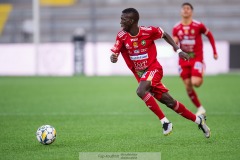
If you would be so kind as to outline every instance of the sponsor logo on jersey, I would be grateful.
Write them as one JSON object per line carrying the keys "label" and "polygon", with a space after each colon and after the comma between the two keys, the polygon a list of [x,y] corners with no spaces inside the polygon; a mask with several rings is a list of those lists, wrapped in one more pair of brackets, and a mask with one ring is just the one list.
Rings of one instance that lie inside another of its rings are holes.
{"label": "sponsor logo on jersey", "polygon": [[137,42],[133,42],[133,46],[134,48],[138,48],[138,43]]}
{"label": "sponsor logo on jersey", "polygon": [[146,45],[146,41],[144,40],[142,40],[141,43],[142,46],[145,46]]}
{"label": "sponsor logo on jersey", "polygon": [[150,35],[147,33],[142,33],[142,35]]}
{"label": "sponsor logo on jersey", "polygon": [[128,43],[125,45],[126,49],[131,49],[131,48]]}
{"label": "sponsor logo on jersey", "polygon": [[135,69],[138,70],[143,70],[147,68],[147,60],[139,62],[137,61],[133,61]]}
{"label": "sponsor logo on jersey", "polygon": [[131,42],[138,41],[138,38],[129,39],[131,40]]}
{"label": "sponsor logo on jersey", "polygon": [[130,58],[132,61],[143,60],[148,58],[148,54],[146,52],[145,54],[134,56],[130,56]]}
{"label": "sponsor logo on jersey", "polygon": [[139,54],[141,52],[138,50],[134,50],[134,54]]}
{"label": "sponsor logo on jersey", "polygon": [[195,39],[197,37],[195,36],[189,36],[189,39]]}
{"label": "sponsor logo on jersey", "polygon": [[183,31],[181,30],[179,30],[177,34],[179,36],[183,35]]}
{"label": "sponsor logo on jersey", "polygon": [[191,40],[185,39],[181,41],[181,44],[186,45],[195,45],[195,40]]}
{"label": "sponsor logo on jersey", "polygon": [[184,34],[189,34],[189,30],[187,29],[185,29],[184,32]]}
{"label": "sponsor logo on jersey", "polygon": [[199,73],[202,73],[203,71],[203,64],[200,62],[195,62],[194,67],[194,69],[198,70]]}
{"label": "sponsor logo on jersey", "polygon": [[144,48],[139,51],[143,52],[147,52],[148,49],[146,48]]}
{"label": "sponsor logo on jersey", "polygon": [[190,32],[192,33],[190,34],[195,34],[195,30],[193,29],[192,28]]}

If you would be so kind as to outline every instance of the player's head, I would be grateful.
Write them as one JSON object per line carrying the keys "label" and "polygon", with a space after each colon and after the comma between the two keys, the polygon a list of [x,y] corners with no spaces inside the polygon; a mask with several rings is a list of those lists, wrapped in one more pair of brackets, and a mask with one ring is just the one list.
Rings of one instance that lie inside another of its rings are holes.
{"label": "player's head", "polygon": [[181,9],[181,16],[184,18],[190,18],[191,17],[193,13],[193,9],[194,9],[192,5],[193,4],[191,4],[187,2],[186,2],[182,4]]}
{"label": "player's head", "polygon": [[120,21],[121,26],[123,29],[124,30],[128,32],[129,32],[131,28],[134,24],[137,25],[138,25],[139,18],[139,14],[137,10],[133,8],[127,8],[122,11],[121,19],[121,23]]}

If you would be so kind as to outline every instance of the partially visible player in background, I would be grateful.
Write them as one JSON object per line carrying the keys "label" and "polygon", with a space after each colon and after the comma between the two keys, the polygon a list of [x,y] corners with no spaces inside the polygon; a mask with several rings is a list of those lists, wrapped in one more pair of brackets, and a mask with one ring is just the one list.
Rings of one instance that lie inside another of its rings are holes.
{"label": "partially visible player in background", "polygon": [[169,35],[165,32],[159,27],[149,26],[151,27],[138,26],[139,14],[137,10],[133,8],[128,8],[122,11],[121,20],[120,24],[123,29],[117,34],[115,44],[111,50],[112,54],[111,53],[110,59],[112,63],[117,63],[119,54],[121,53],[128,67],[133,73],[139,84],[137,91],[137,95],[144,101],[146,105],[159,119],[163,126],[163,135],[169,135],[172,131],[172,123],[169,121],[160,108],[155,99],[156,99],[183,117],[192,121],[196,123],[203,132],[206,138],[210,138],[210,130],[206,124],[203,115],[197,116],[187,109],[183,104],[176,100],[172,98],[167,89],[161,81],[163,74],[163,70],[160,64],[157,59],[157,53],[156,46],[154,41],[162,38],[172,46],[177,52],[180,57],[186,60],[189,59],[189,55],[181,50]]}
{"label": "partially visible player in background", "polygon": [[174,27],[172,32],[174,41],[178,44],[182,50],[190,55],[190,61],[185,61],[179,58],[179,69],[180,75],[185,85],[185,87],[189,97],[197,108],[197,112],[196,115],[206,114],[206,110],[202,105],[193,87],[200,87],[203,82],[203,74],[205,67],[203,56],[203,43],[201,35],[203,34],[208,37],[213,50],[213,57],[216,61],[218,59],[218,55],[216,50],[214,38],[212,34],[208,28],[206,28],[204,24],[200,22],[195,20],[192,18],[193,14],[193,6],[189,3],[183,3],[181,10],[181,17],[182,17],[181,21],[177,23]]}

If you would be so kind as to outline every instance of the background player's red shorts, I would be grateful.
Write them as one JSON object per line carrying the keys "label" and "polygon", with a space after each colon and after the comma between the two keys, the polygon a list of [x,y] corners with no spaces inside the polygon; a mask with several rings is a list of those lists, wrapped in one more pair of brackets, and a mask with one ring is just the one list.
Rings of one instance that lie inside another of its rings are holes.
{"label": "background player's red shorts", "polygon": [[184,80],[185,79],[193,77],[191,76],[201,77],[202,79],[204,72],[205,68],[205,64],[204,63],[200,61],[190,60],[191,61],[186,61],[182,63],[180,63],[179,68],[180,77]]}
{"label": "background player's red shorts", "polygon": [[168,92],[169,91],[161,81],[161,80],[163,76],[163,71],[161,67],[154,67],[152,68],[151,68],[145,71],[141,77],[136,73],[134,73],[135,76],[138,82],[143,81],[151,81],[151,85],[152,87],[150,91],[154,96],[156,99],[160,100],[162,95],[162,93]]}

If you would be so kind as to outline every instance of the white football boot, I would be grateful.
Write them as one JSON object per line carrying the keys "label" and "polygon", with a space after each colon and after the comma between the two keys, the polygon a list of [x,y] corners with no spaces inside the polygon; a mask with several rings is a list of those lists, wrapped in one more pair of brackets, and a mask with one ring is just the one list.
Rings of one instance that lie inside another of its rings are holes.
{"label": "white football boot", "polygon": [[170,135],[172,133],[173,127],[173,126],[171,122],[166,122],[164,123],[162,129],[163,127],[163,134],[166,136]]}
{"label": "white football boot", "polygon": [[198,124],[199,130],[200,128],[203,132],[206,138],[209,138],[211,134],[210,129],[207,125],[206,122],[205,117],[206,116],[202,115],[197,116],[199,117],[201,121],[199,125]]}

